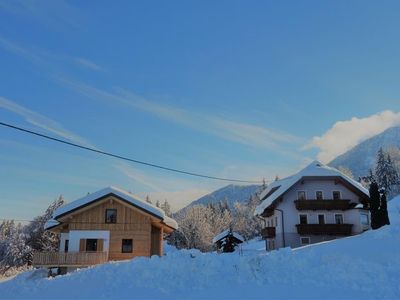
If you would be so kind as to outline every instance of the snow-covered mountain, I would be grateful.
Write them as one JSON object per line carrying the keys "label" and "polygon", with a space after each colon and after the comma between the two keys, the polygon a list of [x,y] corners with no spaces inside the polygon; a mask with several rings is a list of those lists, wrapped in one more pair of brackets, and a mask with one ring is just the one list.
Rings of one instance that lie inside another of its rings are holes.
{"label": "snow-covered mountain", "polygon": [[195,205],[206,205],[212,203],[217,203],[226,201],[230,207],[234,207],[233,206],[235,202],[243,202],[248,201],[251,196],[262,187],[259,185],[235,185],[231,184],[217,190],[194,201],[189,204],[189,205],[182,209],[183,210],[188,207]]}
{"label": "snow-covered mountain", "polygon": [[367,175],[370,168],[373,169],[375,165],[376,156],[378,151],[381,146],[384,149],[388,149],[392,147],[400,148],[400,126],[396,127],[392,127],[377,135],[370,138],[359,144],[347,152],[339,156],[330,162],[329,165],[336,168],[340,166],[345,166],[351,170],[355,178]]}
{"label": "snow-covered mountain", "polygon": [[164,257],[139,258],[118,262],[112,262],[85,269],[81,269],[69,274],[48,279],[46,270],[27,271],[8,281],[0,283],[0,299],[7,299],[153,299],[173,300],[186,299],[351,299],[400,299],[399,277],[400,271],[400,195],[388,204],[391,225],[359,235],[294,249],[286,248],[267,253],[263,242],[243,243],[241,256],[238,252],[225,254],[203,253],[197,250],[177,250],[168,246]]}

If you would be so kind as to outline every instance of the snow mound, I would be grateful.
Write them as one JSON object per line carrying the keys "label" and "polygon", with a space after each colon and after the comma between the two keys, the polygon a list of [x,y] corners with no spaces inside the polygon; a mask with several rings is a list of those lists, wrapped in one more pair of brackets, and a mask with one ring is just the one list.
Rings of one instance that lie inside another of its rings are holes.
{"label": "snow mound", "polygon": [[196,250],[177,250],[169,246],[165,257],[138,258],[122,262],[113,262],[49,279],[31,275],[32,271],[24,273],[11,280],[0,283],[0,298],[11,299],[85,299],[126,298],[149,299],[315,299],[400,299],[400,196],[388,202],[391,224],[375,231],[369,231],[361,235],[341,239],[292,250],[287,248],[267,253],[261,248],[263,242],[255,240],[243,244],[244,251],[226,254],[202,253]]}

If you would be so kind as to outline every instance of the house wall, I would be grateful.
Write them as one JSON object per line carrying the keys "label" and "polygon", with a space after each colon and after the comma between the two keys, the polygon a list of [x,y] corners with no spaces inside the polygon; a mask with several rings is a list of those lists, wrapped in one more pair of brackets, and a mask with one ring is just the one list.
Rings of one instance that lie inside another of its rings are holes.
{"label": "house wall", "polygon": [[[360,213],[368,213],[366,210],[354,209],[344,211],[340,210],[323,211],[303,210],[297,210],[294,201],[298,199],[298,191],[305,191],[307,200],[316,199],[316,191],[323,191],[323,198],[327,201],[333,199],[332,191],[340,191],[341,195],[341,199],[351,200],[352,203],[359,203],[359,196],[345,186],[341,183],[334,180],[324,180],[306,179],[295,185],[290,189],[281,197],[282,201],[277,205],[277,209],[284,210],[285,246],[289,246],[293,248],[301,246],[300,239],[301,236],[297,233],[297,229],[296,225],[299,224],[299,214],[308,214],[308,224],[318,224],[318,214],[325,214],[325,223],[335,223],[334,214],[343,214],[344,223],[353,224],[352,230],[352,234],[357,234],[366,230],[365,226],[361,226],[360,219]],[[275,210],[273,215],[266,219],[266,224],[276,228],[276,236],[274,240],[275,248],[279,248],[284,246],[283,240],[282,221],[282,216],[280,211]],[[316,243],[342,237],[343,236],[317,235],[309,235],[303,237],[310,237],[311,243]],[[268,248],[268,239],[267,246]]]}
{"label": "house wall", "polygon": [[[138,209],[123,203],[114,197],[110,196],[85,209],[72,215],[72,218],[68,215],[68,222],[63,221],[68,224],[70,242],[69,251],[79,251],[79,239],[76,245],[76,239],[73,243],[71,239],[79,234],[79,238],[91,238],[97,231],[98,237],[92,238],[103,238],[109,241],[109,243],[104,242],[104,246],[107,244],[107,249],[109,252],[109,260],[116,260],[129,259],[138,256],[150,256],[151,242],[151,233],[152,217]],[[117,222],[114,224],[105,224],[105,213],[106,209],[117,209]],[[133,239],[133,253],[122,253],[122,239]],[[162,256],[162,248],[158,253]]]}

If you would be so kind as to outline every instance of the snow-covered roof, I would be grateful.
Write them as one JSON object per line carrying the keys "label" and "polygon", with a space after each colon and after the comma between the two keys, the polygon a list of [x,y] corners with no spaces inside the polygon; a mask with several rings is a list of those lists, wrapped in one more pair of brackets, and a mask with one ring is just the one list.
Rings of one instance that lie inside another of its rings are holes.
{"label": "snow-covered roof", "polygon": [[219,234],[213,238],[212,242],[215,243],[220,240],[229,235],[231,235],[237,239],[243,242],[244,242],[244,238],[242,236],[235,232],[233,232],[229,229],[227,229]]}
{"label": "snow-covered roof", "polygon": [[162,219],[165,224],[172,228],[177,229],[178,225],[174,219],[167,217],[162,209],[150,204],[136,196],[128,192],[116,187],[111,186],[90,194],[84,197],[74,201],[66,204],[58,208],[54,213],[52,219],[45,223],[45,229],[56,226],[61,223],[57,221],[57,218],[81,207],[91,203],[109,194],[113,194],[123,199],[129,203],[146,211]]}
{"label": "snow-covered roof", "polygon": [[369,198],[369,191],[356,181],[347,176],[338,170],[334,168],[324,165],[318,161],[314,161],[302,170],[295,174],[286,178],[272,182],[260,195],[260,199],[264,199],[262,203],[256,207],[255,215],[261,215],[264,211],[267,208],[277,199],[281,196],[300,180],[305,177],[339,177],[351,185]]}

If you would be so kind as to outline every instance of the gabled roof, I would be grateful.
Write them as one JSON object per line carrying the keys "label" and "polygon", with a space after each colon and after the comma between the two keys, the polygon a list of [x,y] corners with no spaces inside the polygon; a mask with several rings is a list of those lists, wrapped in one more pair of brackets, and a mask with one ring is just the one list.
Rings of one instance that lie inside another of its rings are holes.
{"label": "gabled roof", "polygon": [[231,235],[242,242],[244,242],[244,238],[242,236],[235,232],[233,232],[229,229],[227,229],[219,234],[213,238],[212,242],[215,243],[228,236]]}
{"label": "gabled roof", "polygon": [[261,215],[270,205],[304,177],[311,177],[316,178],[321,177],[332,178],[339,177],[344,181],[349,184],[361,193],[367,197],[369,197],[369,191],[365,188],[359,183],[344,174],[338,170],[334,168],[324,165],[318,161],[314,161],[302,170],[295,174],[289,177],[279,180],[273,182],[260,194],[260,198],[264,202],[257,206],[255,211],[255,215]]}
{"label": "gabled roof", "polygon": [[148,203],[136,196],[128,192],[116,187],[111,186],[90,194],[84,197],[74,201],[66,204],[58,208],[53,214],[52,219],[45,223],[45,229],[49,229],[56,226],[60,224],[60,222],[56,220],[63,216],[79,209],[85,206],[95,202],[109,195],[113,195],[138,208],[160,219],[168,226],[174,229],[178,228],[176,221],[166,216],[163,210],[153,205]]}

